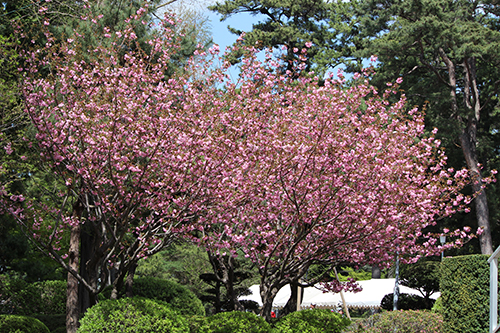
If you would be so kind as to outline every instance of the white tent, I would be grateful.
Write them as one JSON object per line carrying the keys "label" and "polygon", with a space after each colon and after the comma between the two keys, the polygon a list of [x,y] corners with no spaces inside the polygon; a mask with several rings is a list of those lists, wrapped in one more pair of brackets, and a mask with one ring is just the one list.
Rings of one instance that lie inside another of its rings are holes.
{"label": "white tent", "polygon": [[[363,290],[357,293],[349,292],[344,292],[344,297],[348,307],[379,308],[383,297],[388,294],[393,293],[394,289],[395,279],[371,279],[373,280],[357,281]],[[315,287],[309,287],[304,290],[303,299],[301,305],[302,308],[309,308],[313,304],[318,308],[334,308],[342,304],[340,293],[332,293],[330,292],[324,293],[319,289]],[[273,308],[281,308],[285,306],[290,296],[290,287],[285,285],[278,293],[273,303]],[[262,303],[259,291],[259,285],[254,285],[250,287],[251,295],[241,297],[240,300],[252,300],[257,302],[261,307]],[[419,291],[400,285],[400,293],[413,294],[421,295]],[[435,299],[441,294],[435,293],[430,297]]]}

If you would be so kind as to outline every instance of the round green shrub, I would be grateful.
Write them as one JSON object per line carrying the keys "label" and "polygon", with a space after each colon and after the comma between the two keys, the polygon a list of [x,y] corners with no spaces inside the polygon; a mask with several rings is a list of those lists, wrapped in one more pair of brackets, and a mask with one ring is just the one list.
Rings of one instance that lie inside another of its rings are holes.
{"label": "round green shrub", "polygon": [[41,299],[41,302],[37,313],[40,314],[51,315],[66,314],[67,281],[57,280],[51,281],[44,281],[38,282],[33,285],[37,288]]}
{"label": "round green shrub", "polygon": [[191,291],[187,288],[173,281],[160,279],[156,278],[146,277],[144,278],[135,278],[133,285],[133,292],[134,296],[138,296],[158,300],[169,303],[171,307],[177,310],[183,315],[190,316],[192,315],[205,316],[205,309],[200,299]]}
{"label": "round green shrub", "polygon": [[359,325],[359,331],[367,333],[390,333],[394,332],[403,333],[413,333],[417,332],[422,333],[430,333],[443,332],[443,320],[441,315],[439,314],[424,310],[408,310],[402,311],[389,311],[376,314],[362,321]]}
{"label": "round green shrub", "polygon": [[166,303],[139,297],[132,298],[124,298],[116,300],[109,300],[103,301],[92,307],[88,310],[80,321],[79,333],[118,333],[184,333],[190,331],[185,318],[181,316]]}
{"label": "round green shrub", "polygon": [[18,278],[2,277],[0,285],[0,313],[12,313],[22,315],[56,315],[65,313],[66,299],[66,282],[57,280],[55,281],[45,281],[33,283],[27,283]]}
{"label": "round green shrub", "polygon": [[290,313],[282,318],[275,324],[275,332],[290,333],[339,333],[345,328],[350,325],[350,320],[337,313],[324,309],[309,309]]}
{"label": "round green shrub", "polygon": [[187,316],[186,318],[188,322],[189,328],[189,333],[204,333],[208,328],[207,321],[207,317],[201,316]]}
{"label": "round green shrub", "polygon": [[198,331],[190,331],[193,333],[269,333],[271,329],[270,325],[262,318],[250,312],[245,312],[234,311],[230,312],[223,312],[207,318],[206,324],[198,328]]}
{"label": "round green shrub", "polygon": [[56,315],[33,315],[31,316],[39,320],[46,325],[50,332],[54,333],[54,331],[61,327],[65,329],[66,329],[66,314],[60,314]]}
{"label": "round green shrub", "polygon": [[49,329],[40,321],[38,319],[30,317],[14,315],[0,315],[0,333],[50,333]]}
{"label": "round green shrub", "polygon": [[[423,310],[425,309],[430,310],[427,305],[426,301],[423,297],[418,295],[401,293],[398,299],[398,310]],[[384,296],[381,302],[381,308],[388,311],[393,311],[393,302],[394,294],[392,293]],[[434,304],[435,300],[431,299],[430,302],[431,305]]]}

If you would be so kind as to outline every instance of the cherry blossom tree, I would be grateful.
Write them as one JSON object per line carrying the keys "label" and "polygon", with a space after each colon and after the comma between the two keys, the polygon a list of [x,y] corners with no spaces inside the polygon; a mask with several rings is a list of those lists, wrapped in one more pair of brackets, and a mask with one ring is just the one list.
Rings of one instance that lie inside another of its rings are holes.
{"label": "cherry blossom tree", "polygon": [[[396,94],[400,79],[384,92],[377,92],[364,77],[369,73],[358,74],[354,85],[344,88],[342,76],[339,80],[329,79],[321,87],[316,79],[295,80],[294,73],[279,74],[277,62],[269,57],[262,64],[254,56],[244,60],[240,83],[228,84],[225,100],[219,107],[224,114],[222,122],[220,154],[225,153],[224,166],[216,189],[219,198],[201,219],[205,225],[205,245],[222,255],[236,255],[236,248],[258,265],[260,273],[260,291],[263,303],[261,314],[269,320],[273,299],[283,286],[314,285],[319,279],[301,282],[311,264],[321,264],[333,267],[342,263],[389,265],[397,253],[410,261],[420,256],[439,253],[442,249],[436,242],[435,235],[426,232],[426,227],[435,225],[437,219],[463,209],[472,200],[458,192],[469,183],[466,170],[455,171],[446,167],[446,156],[433,136],[425,138],[423,113],[406,105],[404,94],[394,105],[388,102],[389,95]],[[458,239],[445,247],[458,246],[473,236],[468,228],[452,232]],[[330,290],[355,289],[353,283],[345,285],[330,285]],[[305,67],[298,63],[299,70]]]}
{"label": "cherry blossom tree", "polygon": [[[146,6],[128,19],[123,30],[112,31],[90,13],[82,18],[95,24],[97,35],[76,31],[61,44],[46,30],[45,35],[47,42],[44,48],[25,52],[23,92],[26,110],[34,130],[33,135],[25,138],[40,157],[39,163],[51,181],[38,182],[32,177],[32,192],[28,194],[15,192],[9,184],[2,184],[1,209],[14,216],[24,232],[40,250],[55,260],[68,271],[67,332],[76,332],[78,316],[78,283],[90,292],[92,306],[96,296],[110,281],[113,285],[112,297],[116,298],[125,278],[130,282],[139,259],[156,253],[182,234],[190,232],[196,219],[199,203],[207,199],[205,185],[219,162],[210,159],[212,138],[206,135],[212,119],[199,117],[196,110],[200,84],[214,87],[207,76],[201,83],[183,74],[167,76],[183,37],[174,32],[175,20],[167,17],[150,37],[147,50],[140,48],[134,29],[139,25],[151,24],[143,21]],[[80,263],[81,241],[83,236],[89,238],[90,254]],[[13,145],[4,142],[5,153],[13,154]]]}

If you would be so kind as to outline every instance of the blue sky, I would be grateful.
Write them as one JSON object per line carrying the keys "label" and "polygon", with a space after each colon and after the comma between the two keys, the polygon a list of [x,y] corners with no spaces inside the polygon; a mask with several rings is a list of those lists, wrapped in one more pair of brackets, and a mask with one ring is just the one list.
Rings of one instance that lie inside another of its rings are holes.
{"label": "blue sky", "polygon": [[259,22],[259,16],[254,16],[247,13],[242,13],[236,14],[230,17],[224,21],[220,22],[221,15],[210,11],[209,10],[208,15],[211,21],[212,31],[214,43],[218,44],[223,51],[226,46],[232,45],[239,36],[235,35],[228,31],[227,27],[228,25],[234,28],[244,31],[250,31],[253,23]]}
{"label": "blue sky", "polygon": [[[232,45],[238,37],[227,30],[227,25],[242,31],[250,31],[252,28],[252,24],[262,21],[266,18],[264,15],[251,15],[248,13],[239,13],[231,16],[224,21],[220,22],[221,15],[211,11],[207,10],[208,16],[211,22],[211,27],[214,43],[219,45],[222,53],[226,47]],[[238,71],[239,70],[231,70],[233,80]],[[371,65],[370,61],[366,61],[365,66]],[[351,74],[345,74],[348,78]],[[345,66],[340,66],[337,68],[342,68]],[[336,74],[336,69],[332,71]]]}

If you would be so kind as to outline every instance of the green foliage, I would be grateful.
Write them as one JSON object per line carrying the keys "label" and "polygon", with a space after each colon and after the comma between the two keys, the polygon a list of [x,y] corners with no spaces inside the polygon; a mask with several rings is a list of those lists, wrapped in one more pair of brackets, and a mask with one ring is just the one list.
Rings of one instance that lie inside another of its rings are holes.
{"label": "green foliage", "polygon": [[108,300],[100,302],[88,310],[80,321],[79,333],[114,333],[118,332],[123,333],[164,333],[168,332],[175,333],[184,333],[189,331],[187,322],[185,318],[181,316],[166,303],[143,298],[133,297],[135,298],[125,298],[117,300]]}
{"label": "green foliage", "polygon": [[444,320],[446,332],[469,333],[488,332],[489,326],[489,274],[488,255],[471,255],[448,258],[444,258],[441,267],[441,275],[440,286]]}
{"label": "green foliage", "polygon": [[157,279],[158,278],[138,278],[134,280],[133,289],[134,296],[138,296],[161,301],[168,303],[173,308],[177,310],[184,315],[197,315],[204,316],[205,312],[204,308],[200,300],[187,288],[173,281]]}
{"label": "green foliage", "polygon": [[0,276],[0,313],[12,313],[24,315],[32,315],[36,314],[43,315],[50,315],[63,314],[67,311],[65,309],[66,303],[66,281],[43,281],[30,284],[19,278],[12,278],[5,276]]}
{"label": "green foliage", "polygon": [[42,322],[35,318],[16,315],[0,315],[0,333],[49,333],[49,330]]}
{"label": "green foliage", "polygon": [[199,278],[200,274],[210,272],[212,269],[208,259],[206,251],[196,245],[188,243],[182,243],[173,245],[158,253],[146,259],[139,261],[135,276],[146,277],[152,277],[167,280],[172,280],[188,288],[198,297],[202,296],[202,291],[209,286]]}
{"label": "green foliage", "polygon": [[432,307],[431,311],[435,313],[442,314],[443,312],[442,298],[440,297],[438,297],[435,302],[433,306]]}
{"label": "green foliage", "polygon": [[46,325],[50,332],[53,333],[56,331],[64,330],[65,333],[66,329],[66,314],[64,313],[65,314],[51,315],[30,315],[33,317],[39,320]]}
{"label": "green foliage", "polygon": [[202,333],[204,329],[208,329],[207,326],[207,320],[208,318],[204,316],[187,316],[186,318],[188,322],[189,328],[189,332],[192,333]]}
{"label": "green foliage", "polygon": [[432,261],[425,261],[421,260],[414,264],[403,265],[401,271],[401,285],[411,288],[419,290],[426,299],[435,292],[439,291],[440,266],[440,262]]}
{"label": "green foliage", "polygon": [[[422,296],[410,294],[400,293],[398,300],[398,310],[417,310],[430,309],[434,303],[433,299],[426,300]],[[384,296],[381,302],[381,308],[388,311],[393,311],[393,304],[394,294],[392,293]]]}
{"label": "green foliage", "polygon": [[275,331],[285,333],[327,333],[329,332],[334,333],[341,332],[342,330],[350,325],[350,320],[337,313],[324,309],[314,309],[310,310],[304,310],[290,313],[279,320],[275,326]]}
{"label": "green foliage", "polygon": [[244,312],[234,311],[232,312],[223,312],[207,318],[206,324],[198,328],[198,331],[190,331],[195,333],[267,333],[271,331],[270,325],[262,318],[250,312]]}
{"label": "green foliage", "polygon": [[395,311],[378,313],[366,319],[354,326],[355,331],[349,329],[349,332],[382,333],[391,333],[395,332],[402,333],[436,333],[443,332],[443,321],[441,315],[426,311],[418,311],[409,310],[405,311]]}
{"label": "green foliage", "polygon": [[355,269],[351,267],[341,267],[341,268],[338,272],[338,277],[341,282],[344,282],[348,280],[348,278],[352,278],[357,281],[366,280],[370,280],[371,278],[371,268],[367,266],[360,269]]}

